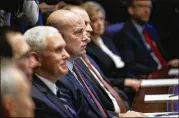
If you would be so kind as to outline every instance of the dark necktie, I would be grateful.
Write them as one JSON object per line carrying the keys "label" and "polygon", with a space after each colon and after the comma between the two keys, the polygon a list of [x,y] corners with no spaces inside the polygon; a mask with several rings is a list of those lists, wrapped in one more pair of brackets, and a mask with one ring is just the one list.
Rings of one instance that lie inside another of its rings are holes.
{"label": "dark necktie", "polygon": [[166,62],[160,54],[160,53],[158,49],[154,43],[151,39],[151,38],[148,33],[146,29],[144,29],[143,33],[146,41],[151,48],[154,54],[157,58],[162,66],[163,67],[164,67],[168,64]]}
{"label": "dark necktie", "polygon": [[77,78],[82,84],[87,91],[90,96],[100,111],[103,117],[106,118],[107,116],[103,108],[92,92],[87,85],[80,74],[78,70],[78,69],[74,63],[73,68],[73,69],[77,76]]}
{"label": "dark necktie", "polygon": [[111,93],[116,100],[118,104],[120,107],[120,111],[121,113],[125,113],[126,111],[125,105],[124,104],[117,92],[103,79],[101,75],[99,75],[99,72],[98,74],[92,65],[89,60],[85,59],[83,59],[91,70],[94,72],[97,77],[108,91]]}
{"label": "dark necktie", "polygon": [[73,110],[73,106],[72,108],[70,104],[68,104],[68,102],[63,96],[64,92],[63,94],[59,89],[57,92],[57,96],[64,105],[65,108],[72,114],[74,118],[77,118],[78,117],[76,111]]}

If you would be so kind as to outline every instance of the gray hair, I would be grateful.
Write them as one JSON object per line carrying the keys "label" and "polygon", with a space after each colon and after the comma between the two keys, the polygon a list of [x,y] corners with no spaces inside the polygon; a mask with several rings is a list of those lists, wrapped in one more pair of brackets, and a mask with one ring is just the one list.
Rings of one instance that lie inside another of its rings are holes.
{"label": "gray hair", "polygon": [[24,33],[24,39],[26,40],[29,45],[31,49],[31,51],[34,51],[40,54],[41,54],[46,45],[46,43],[45,38],[50,35],[53,34],[59,34],[59,32],[56,28],[49,26],[37,26],[35,27],[34,27],[28,30]]}
{"label": "gray hair", "polygon": [[12,96],[12,98],[16,98],[16,97],[18,93],[17,87],[16,84],[16,82],[17,84],[16,79],[14,75],[16,71],[19,71],[20,72],[15,65],[10,59],[5,58],[1,58],[1,101],[3,97],[9,95],[7,96]]}

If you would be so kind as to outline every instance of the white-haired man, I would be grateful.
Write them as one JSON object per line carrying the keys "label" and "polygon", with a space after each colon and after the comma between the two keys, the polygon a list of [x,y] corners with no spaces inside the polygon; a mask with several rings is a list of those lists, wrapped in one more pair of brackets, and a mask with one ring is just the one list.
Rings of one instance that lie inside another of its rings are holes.
{"label": "white-haired man", "polygon": [[75,110],[74,110],[72,105],[68,103],[66,99],[62,98],[61,97],[63,87],[63,85],[61,86],[62,88],[57,88],[56,84],[55,84],[59,77],[63,76],[68,73],[68,69],[66,64],[66,60],[69,58],[69,54],[66,52],[65,48],[66,44],[58,30],[52,27],[46,26],[38,26],[33,28],[32,28],[25,32],[24,37],[26,41],[27,41],[31,48],[31,54],[35,57],[38,62],[38,66],[34,71],[34,73],[32,81],[32,96],[36,105],[35,112],[35,117],[51,118],[58,117],[67,117],[74,118],[78,117]]}

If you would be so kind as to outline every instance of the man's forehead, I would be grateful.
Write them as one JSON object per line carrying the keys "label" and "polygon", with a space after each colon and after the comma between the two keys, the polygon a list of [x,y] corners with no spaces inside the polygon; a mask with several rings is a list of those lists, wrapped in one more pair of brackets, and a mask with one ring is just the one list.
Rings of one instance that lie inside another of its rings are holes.
{"label": "man's forehead", "polygon": [[151,0],[134,0],[133,4],[146,4],[150,3],[151,4],[152,3]]}
{"label": "man's forehead", "polygon": [[23,38],[22,34],[18,33],[15,35],[11,35],[11,38],[10,36],[9,41],[12,47],[13,51],[15,57],[18,57],[24,54],[30,50],[30,47],[29,46]]}
{"label": "man's forehead", "polygon": [[81,27],[85,26],[85,24],[84,20],[80,15],[76,14],[75,14],[73,18],[68,18],[67,17],[66,22],[68,22],[69,26],[72,25],[72,26]]}
{"label": "man's forehead", "polygon": [[58,47],[59,43],[61,45],[65,45],[65,42],[61,35],[58,33],[56,34],[52,34],[46,37],[48,38],[46,38],[47,44],[51,45],[52,43],[55,47],[57,45]]}

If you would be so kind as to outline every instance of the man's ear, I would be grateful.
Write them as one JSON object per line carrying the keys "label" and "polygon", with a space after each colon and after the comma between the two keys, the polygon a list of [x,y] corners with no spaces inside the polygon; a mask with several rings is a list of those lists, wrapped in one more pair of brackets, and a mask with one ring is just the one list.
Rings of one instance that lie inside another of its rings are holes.
{"label": "man's ear", "polygon": [[12,97],[8,96],[4,96],[3,99],[3,103],[2,103],[5,110],[5,112],[8,112],[4,114],[8,115],[6,116],[16,117],[17,113],[16,109],[18,109],[15,107],[18,107],[14,104],[16,103]]}
{"label": "man's ear", "polygon": [[31,52],[31,56],[35,62],[33,63],[36,63],[37,67],[40,67],[41,65],[41,59],[39,55],[40,54],[38,54],[35,52]]}

